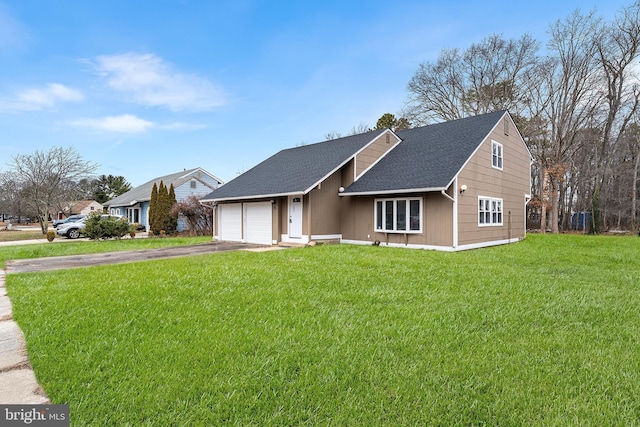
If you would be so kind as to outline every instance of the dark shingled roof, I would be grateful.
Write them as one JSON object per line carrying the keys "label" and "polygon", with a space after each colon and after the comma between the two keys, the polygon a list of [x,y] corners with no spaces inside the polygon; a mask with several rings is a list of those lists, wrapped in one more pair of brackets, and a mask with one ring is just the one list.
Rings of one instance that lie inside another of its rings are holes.
{"label": "dark shingled roof", "polygon": [[[489,134],[506,111],[492,113],[396,132],[402,141],[391,150],[375,165],[341,194],[348,195],[368,193],[436,189],[445,189],[465,163]],[[386,130],[382,129],[361,134],[281,151],[209,194],[201,200],[214,201],[248,198],[269,197],[288,194],[298,194],[306,192],[344,164],[376,137]]]}
{"label": "dark shingled roof", "polygon": [[368,193],[431,189],[444,189],[449,185],[463,166],[507,111],[499,111],[492,113],[396,132],[402,141],[365,174],[345,190],[343,194]]}
{"label": "dark shingled roof", "polygon": [[356,153],[385,130],[382,129],[365,133],[314,144],[282,150],[214,191],[202,199],[207,201],[222,200],[232,198],[251,198],[289,194],[298,194],[306,192],[351,158]]}

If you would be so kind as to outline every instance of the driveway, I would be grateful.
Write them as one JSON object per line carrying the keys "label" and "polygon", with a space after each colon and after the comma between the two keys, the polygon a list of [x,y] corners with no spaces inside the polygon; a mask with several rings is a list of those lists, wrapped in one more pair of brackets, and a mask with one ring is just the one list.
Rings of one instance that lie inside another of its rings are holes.
{"label": "driveway", "polygon": [[31,259],[13,260],[6,261],[5,274],[59,270],[92,266],[124,263],[204,254],[222,252],[234,250],[250,250],[255,251],[281,249],[281,247],[231,242],[213,242],[195,245],[131,251],[111,252],[106,253],[51,257]]}

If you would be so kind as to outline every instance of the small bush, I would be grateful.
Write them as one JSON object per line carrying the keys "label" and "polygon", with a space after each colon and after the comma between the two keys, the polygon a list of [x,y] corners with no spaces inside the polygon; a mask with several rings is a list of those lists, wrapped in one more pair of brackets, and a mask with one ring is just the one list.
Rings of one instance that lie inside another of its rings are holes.
{"label": "small bush", "polygon": [[82,234],[93,240],[104,239],[104,240],[112,238],[119,239],[126,235],[130,232],[130,228],[129,224],[126,220],[109,216],[110,217],[103,217],[99,214],[91,214],[86,220],[84,229],[82,230]]}
{"label": "small bush", "polygon": [[56,235],[56,232],[53,230],[48,230],[46,234],[46,239],[50,242],[51,242],[55,239]]}

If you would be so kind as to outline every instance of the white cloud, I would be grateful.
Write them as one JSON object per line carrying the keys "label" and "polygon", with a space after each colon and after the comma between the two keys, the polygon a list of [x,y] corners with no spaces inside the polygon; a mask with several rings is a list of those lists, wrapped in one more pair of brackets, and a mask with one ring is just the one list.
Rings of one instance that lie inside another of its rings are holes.
{"label": "white cloud", "polygon": [[83,100],[84,96],[81,92],[58,83],[51,83],[42,88],[35,88],[25,89],[7,98],[0,98],[0,111],[9,112],[15,112],[38,111],[55,108],[57,104],[65,102],[75,102]]}
{"label": "white cloud", "polygon": [[154,123],[129,114],[117,116],[109,116],[102,118],[87,118],[79,119],[69,123],[74,126],[93,128],[98,130],[122,133],[139,133],[144,132],[156,126]]}
{"label": "white cloud", "polygon": [[183,73],[175,70],[161,58],[153,54],[123,53],[125,54],[98,56],[93,64],[98,74],[105,78],[107,86],[126,95],[129,102],[156,107],[163,107],[173,111],[191,110],[196,111],[207,111],[225,104],[225,98],[222,90],[206,79],[196,75]]}

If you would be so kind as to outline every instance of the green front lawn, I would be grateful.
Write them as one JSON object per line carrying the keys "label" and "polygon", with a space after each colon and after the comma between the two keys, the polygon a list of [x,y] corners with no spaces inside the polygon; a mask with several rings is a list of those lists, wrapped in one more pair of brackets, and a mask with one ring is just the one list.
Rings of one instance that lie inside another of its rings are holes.
{"label": "green front lawn", "polygon": [[26,335],[30,358],[38,378],[54,403],[70,403],[72,425],[428,425],[631,425],[640,423],[640,238],[627,237],[551,236],[532,235],[519,244],[455,253],[338,245],[258,253],[238,252],[46,273],[10,275],[6,278],[16,318]]}

